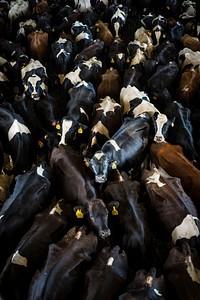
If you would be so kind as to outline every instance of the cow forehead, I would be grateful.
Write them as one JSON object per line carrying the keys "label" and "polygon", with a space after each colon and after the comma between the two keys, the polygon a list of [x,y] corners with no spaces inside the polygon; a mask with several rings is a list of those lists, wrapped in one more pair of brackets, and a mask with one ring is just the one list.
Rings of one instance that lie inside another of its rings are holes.
{"label": "cow forehead", "polygon": [[94,158],[97,158],[95,159],[100,160],[104,155],[104,153],[102,152],[98,152],[94,154]]}
{"label": "cow forehead", "polygon": [[167,122],[167,120],[168,120],[166,115],[164,114],[159,113],[156,120],[157,124],[162,124]]}

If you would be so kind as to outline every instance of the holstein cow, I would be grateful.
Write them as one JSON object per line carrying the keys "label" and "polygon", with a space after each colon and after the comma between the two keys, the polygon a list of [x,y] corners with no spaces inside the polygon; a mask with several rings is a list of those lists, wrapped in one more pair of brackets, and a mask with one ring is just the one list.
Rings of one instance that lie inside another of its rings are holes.
{"label": "holstein cow", "polygon": [[176,245],[181,245],[186,239],[191,246],[200,249],[200,221],[198,217],[197,209],[189,196],[185,192],[181,184],[180,178],[169,176],[161,167],[157,167],[152,164],[150,170],[144,169],[142,176],[142,181],[144,182],[149,199],[149,206],[152,213],[155,224],[159,224],[161,232],[167,240],[172,241]]}
{"label": "holstein cow", "polygon": [[108,55],[107,53],[108,63],[107,61],[108,66],[112,67],[116,69],[117,69],[120,74],[123,74],[124,71],[126,66],[126,47],[124,41],[120,38],[116,38],[111,44],[109,48]]}
{"label": "holstein cow", "polygon": [[172,284],[176,291],[178,296],[180,299],[191,300],[189,299],[197,300],[199,299],[200,289],[200,263],[199,254],[196,250],[192,248],[186,243],[180,247],[174,247],[170,250],[169,255],[164,265],[164,274],[167,280]]}
{"label": "holstein cow", "polygon": [[[103,187],[103,198],[106,203],[110,202],[109,206],[113,216],[110,217],[111,239],[123,249],[126,251],[129,264],[135,269],[145,267],[148,262],[148,250],[150,239],[150,233],[148,229],[144,210],[140,202],[141,190],[141,186],[138,181],[130,179],[125,172],[120,172],[116,169],[109,173],[108,178]],[[117,218],[117,221],[113,220]]]}
{"label": "holstein cow", "polygon": [[136,300],[145,299],[152,300],[156,299],[165,300],[167,296],[166,284],[165,279],[163,275],[156,276],[157,271],[153,266],[148,273],[146,270],[138,270],[135,275],[135,276],[132,281],[128,285],[125,293],[119,296],[119,300]]}
{"label": "holstein cow", "polygon": [[64,76],[59,76],[62,90],[64,95],[63,94],[64,100],[66,96],[67,98],[68,90],[76,84],[82,81],[82,80],[88,82],[94,83],[100,78],[102,69],[102,64],[101,60],[100,60],[95,57],[93,57],[86,61],[82,61],[76,64],[72,71],[71,71]]}
{"label": "holstein cow", "polygon": [[101,149],[101,148],[106,141],[109,140],[120,127],[122,124],[122,118],[123,112],[121,106],[115,100],[108,96],[100,99],[100,101],[93,106],[93,113],[91,118],[90,127],[90,131],[87,144],[85,156],[89,157],[93,156],[96,151]]}
{"label": "holstein cow", "polygon": [[24,46],[27,46],[27,37],[32,31],[36,30],[37,24],[36,20],[32,19],[30,19],[20,22],[19,23],[19,28],[16,34],[16,43],[20,44]]}
{"label": "holstein cow", "polygon": [[78,0],[74,0],[74,8],[81,12],[82,13],[84,13],[88,11],[92,10],[92,8],[91,1],[89,0],[83,0],[85,1]]}
{"label": "holstein cow", "polygon": [[119,103],[119,98],[121,87],[121,77],[117,69],[110,67],[110,68],[106,70],[106,72],[101,75],[101,81],[99,84],[97,88],[97,95],[98,99],[104,98],[108,96],[112,98],[117,102]]}
{"label": "holstein cow", "polygon": [[150,35],[150,34],[149,30],[147,30],[142,26],[136,30],[134,34],[134,40],[138,41],[142,44],[145,43],[147,45],[146,50],[146,52],[149,59],[151,56],[151,54],[153,50],[153,41]]}
{"label": "holstein cow", "polygon": [[56,177],[56,181],[58,189],[60,196],[64,198],[66,202],[72,205],[76,213],[77,218],[83,218],[85,213],[90,226],[98,233],[98,235],[102,238],[108,237],[110,234],[110,230],[107,225],[108,219],[108,211],[104,203],[101,199],[97,197],[97,192],[94,186],[94,178],[91,170],[87,168],[84,164],[84,160],[82,155],[75,152],[72,148],[67,145],[61,145],[53,149],[50,160],[50,165],[53,173]]}
{"label": "holstein cow", "polygon": [[69,39],[60,37],[60,38],[53,43],[51,45],[51,52],[52,60],[56,70],[56,72],[60,77],[60,74],[67,74],[70,70],[73,64],[73,60],[75,55],[73,42]]}
{"label": "holstein cow", "polygon": [[31,58],[35,60],[39,60],[42,64],[43,63],[48,60],[49,50],[48,33],[44,32],[41,30],[36,30],[32,32],[27,36],[28,42],[28,51]]}
{"label": "holstein cow", "polygon": [[115,298],[124,285],[127,279],[128,264],[127,260],[127,256],[125,252],[120,250],[120,246],[114,246],[112,249],[108,247],[104,247],[97,256],[90,269],[86,272],[85,276],[83,293],[82,298],[84,300],[94,299],[99,300],[104,299],[111,300]]}
{"label": "holstein cow", "polygon": [[193,67],[199,71],[200,69],[199,65],[200,55],[200,51],[194,51],[186,47],[179,51],[178,56],[178,60],[181,70],[182,71],[183,71],[187,68],[189,68]]}
{"label": "holstein cow", "polygon": [[20,115],[15,113],[10,103],[4,103],[6,104],[1,104],[0,109],[0,124],[1,140],[4,152],[11,155],[13,166],[12,170],[4,170],[11,174],[18,174],[29,169],[32,165],[34,159],[33,142],[31,133],[28,127],[26,126],[24,121]]}
{"label": "holstein cow", "polygon": [[[74,143],[76,139],[78,143],[83,139],[80,136],[83,136],[86,129],[88,128],[92,113],[94,103],[96,102],[96,93],[92,83],[82,81],[73,86],[68,92],[70,100],[66,103],[66,111],[65,116],[62,120],[61,125],[61,130],[62,132],[60,144],[67,144],[73,146],[73,142]],[[78,138],[77,134],[79,134],[79,138]]]}
{"label": "holstein cow", "polygon": [[150,157],[152,162],[160,166],[171,176],[180,178],[184,190],[194,203],[199,213],[200,209],[200,171],[187,159],[183,153],[182,147],[178,145],[173,145],[167,142],[161,143],[155,143],[151,144],[150,149]]}
{"label": "holstein cow", "polygon": [[[63,199],[57,202],[54,207],[45,210],[35,216],[32,226],[26,233],[9,258],[0,277],[0,294],[6,299],[27,299],[29,286],[32,277],[37,269],[44,263],[48,250],[49,245],[59,241],[67,231],[68,227],[67,221],[68,207],[63,203]],[[8,287],[12,285],[12,290]]]}
{"label": "holstein cow", "polygon": [[164,16],[160,15],[157,15],[152,21],[152,23],[153,27],[151,31],[151,35],[153,42],[153,46],[156,47],[163,43],[163,41],[167,38],[166,34],[167,26],[167,20]]}
{"label": "holstein cow", "polygon": [[173,101],[166,107],[165,112],[169,120],[170,119],[175,118],[174,123],[173,121],[173,126],[170,126],[167,135],[166,141],[167,141],[172,144],[176,145],[176,144],[181,146],[183,150],[184,155],[191,161],[195,164],[194,165],[200,168],[200,157],[196,150],[194,145],[193,134],[193,130],[191,120],[191,111],[180,103],[175,101]]}
{"label": "holstein cow", "polygon": [[71,29],[71,33],[80,51],[84,49],[87,46],[94,40],[93,35],[91,31],[87,25],[82,23],[83,22],[77,21],[76,22],[72,24]]}
{"label": "holstein cow", "polygon": [[13,22],[18,18],[21,16],[25,16],[29,14],[30,12],[30,8],[29,3],[28,1],[20,0],[16,0],[14,1],[10,1],[10,8],[8,12],[8,18],[9,22],[10,30],[11,31],[13,27]]}
{"label": "holstein cow", "polygon": [[122,35],[123,29],[126,23],[128,15],[128,7],[121,4],[112,3],[109,7],[108,6],[107,12],[110,16],[110,24],[112,28],[113,34],[115,38],[116,39],[123,36]]}
{"label": "holstein cow", "polygon": [[[89,267],[92,259],[97,250],[98,242],[97,236],[95,235],[93,231],[88,231],[87,227],[72,227],[59,242],[50,245],[46,261],[43,267],[40,271],[37,272],[32,281],[30,287],[28,299],[41,299],[45,300],[50,299],[54,300],[59,299],[72,298],[79,299],[82,290],[80,287],[81,283],[84,279],[85,270]],[[58,282],[55,286],[54,282]]]}
{"label": "holstein cow", "polygon": [[1,252],[0,261],[0,269],[4,266],[6,260],[12,253],[22,237],[30,227],[33,221],[34,216],[50,204],[51,198],[50,194],[52,185],[51,186],[52,179],[50,170],[48,166],[44,162],[37,165],[33,166],[30,170],[23,174],[15,177],[16,182],[12,193],[6,201],[3,206],[0,212],[0,237],[1,245],[0,254]]}
{"label": "holstein cow", "polygon": [[108,173],[114,168],[128,172],[132,169],[135,177],[139,169],[146,156],[147,147],[149,142],[150,124],[150,118],[148,114],[143,114],[136,118],[130,117],[124,118],[124,122],[117,132],[102,146],[101,150],[97,151],[91,159],[87,158],[87,162],[93,171],[95,175],[95,181],[99,183],[104,183],[107,179]]}
{"label": "holstein cow", "polygon": [[23,68],[21,70],[21,77],[24,87],[24,92],[26,96],[31,98],[34,100],[40,100],[40,97],[47,94],[48,90],[48,85],[47,87],[48,81],[48,76],[46,70],[46,69],[40,61],[32,59],[30,59],[29,63]]}

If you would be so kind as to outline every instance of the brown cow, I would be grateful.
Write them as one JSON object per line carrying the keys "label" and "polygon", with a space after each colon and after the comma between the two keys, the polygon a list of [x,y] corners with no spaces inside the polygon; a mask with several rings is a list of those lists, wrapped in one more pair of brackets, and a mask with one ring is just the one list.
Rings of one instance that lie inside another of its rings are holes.
{"label": "brown cow", "polygon": [[180,39],[181,44],[182,42],[183,48],[189,48],[194,51],[200,51],[200,42],[198,38],[196,37],[191,36],[187,34],[184,34]]}
{"label": "brown cow", "polygon": [[160,166],[171,176],[180,178],[184,190],[193,201],[198,211],[200,212],[200,171],[187,159],[183,153],[182,147],[178,145],[173,145],[167,142],[161,143],[153,143],[150,147],[150,157],[153,163]]}
{"label": "brown cow", "polygon": [[48,47],[49,49],[48,42],[48,33],[44,32],[41,30],[38,30],[34,31],[28,35],[28,41],[29,47],[28,45],[29,55],[36,60],[38,60],[41,62],[42,62],[46,61],[48,54]]}
{"label": "brown cow", "polygon": [[35,7],[33,9],[33,13],[41,13],[39,14],[46,12],[48,8],[49,7],[48,2],[47,0],[39,0],[38,3],[36,3]]}
{"label": "brown cow", "polygon": [[198,72],[193,68],[195,67],[190,67],[192,68],[188,68],[181,74],[181,78],[179,86],[177,95],[178,99],[181,103],[187,107],[192,108],[192,107],[198,99],[199,90],[200,82],[200,77],[199,72]]}
{"label": "brown cow", "polygon": [[96,38],[98,38],[104,41],[104,44],[105,48],[109,47],[114,40],[114,38],[109,28],[109,24],[107,23],[102,22],[101,20],[98,20],[95,24]]}
{"label": "brown cow", "polygon": [[116,69],[112,67],[108,68],[105,73],[101,75],[101,81],[97,88],[97,95],[98,99],[104,98],[107,96],[109,96],[119,103],[119,98],[121,87],[121,77]]}

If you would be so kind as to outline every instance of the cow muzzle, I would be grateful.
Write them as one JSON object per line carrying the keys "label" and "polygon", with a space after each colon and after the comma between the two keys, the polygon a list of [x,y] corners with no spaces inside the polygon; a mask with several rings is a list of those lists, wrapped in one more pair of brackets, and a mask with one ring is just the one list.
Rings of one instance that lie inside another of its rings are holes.
{"label": "cow muzzle", "polygon": [[164,135],[155,135],[154,140],[156,143],[161,143],[165,141],[164,137],[162,136]]}
{"label": "cow muzzle", "polygon": [[102,174],[100,175],[96,175],[95,177],[95,181],[98,183],[104,183],[107,179],[108,178],[104,175]]}
{"label": "cow muzzle", "polygon": [[36,101],[40,100],[40,95],[39,97],[38,93],[32,93],[31,96],[32,99]]}
{"label": "cow muzzle", "polygon": [[108,229],[100,230],[99,235],[102,239],[104,239],[110,236],[111,234],[111,232],[109,228]]}

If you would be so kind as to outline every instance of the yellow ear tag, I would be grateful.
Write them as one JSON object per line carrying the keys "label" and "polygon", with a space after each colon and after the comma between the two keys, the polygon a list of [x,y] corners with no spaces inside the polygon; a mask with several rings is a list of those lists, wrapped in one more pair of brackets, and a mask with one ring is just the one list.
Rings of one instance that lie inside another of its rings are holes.
{"label": "yellow ear tag", "polygon": [[155,96],[152,97],[154,98],[152,99],[157,100],[157,97]]}
{"label": "yellow ear tag", "polygon": [[26,66],[22,65],[21,68],[22,69]]}
{"label": "yellow ear tag", "polygon": [[117,165],[116,162],[112,162],[112,169],[117,169]]}
{"label": "yellow ear tag", "polygon": [[79,218],[83,218],[83,214],[81,210],[82,209],[77,209],[76,213],[76,217]]}
{"label": "yellow ear tag", "polygon": [[114,59],[112,57],[111,62],[112,63],[114,63]]}
{"label": "yellow ear tag", "polygon": [[166,38],[166,36],[167,35],[163,34],[163,38]]}
{"label": "yellow ear tag", "polygon": [[38,144],[41,149],[44,145],[41,141],[38,141]]}
{"label": "yellow ear tag", "polygon": [[60,130],[60,124],[57,124],[56,127],[56,129]]}
{"label": "yellow ear tag", "polygon": [[52,28],[52,32],[56,31],[55,30],[55,28]]}
{"label": "yellow ear tag", "polygon": [[97,26],[96,31],[97,32],[101,31],[100,30]]}
{"label": "yellow ear tag", "polygon": [[113,206],[112,215],[118,215],[118,211],[115,206]]}
{"label": "yellow ear tag", "polygon": [[126,62],[129,63],[130,62],[130,58],[127,58]]}
{"label": "yellow ear tag", "polygon": [[86,168],[87,167],[89,167],[89,165],[88,161],[85,161]]}
{"label": "yellow ear tag", "polygon": [[80,126],[78,129],[78,133],[81,134],[83,133],[83,130]]}
{"label": "yellow ear tag", "polygon": [[171,123],[171,126],[174,127],[174,123]]}

